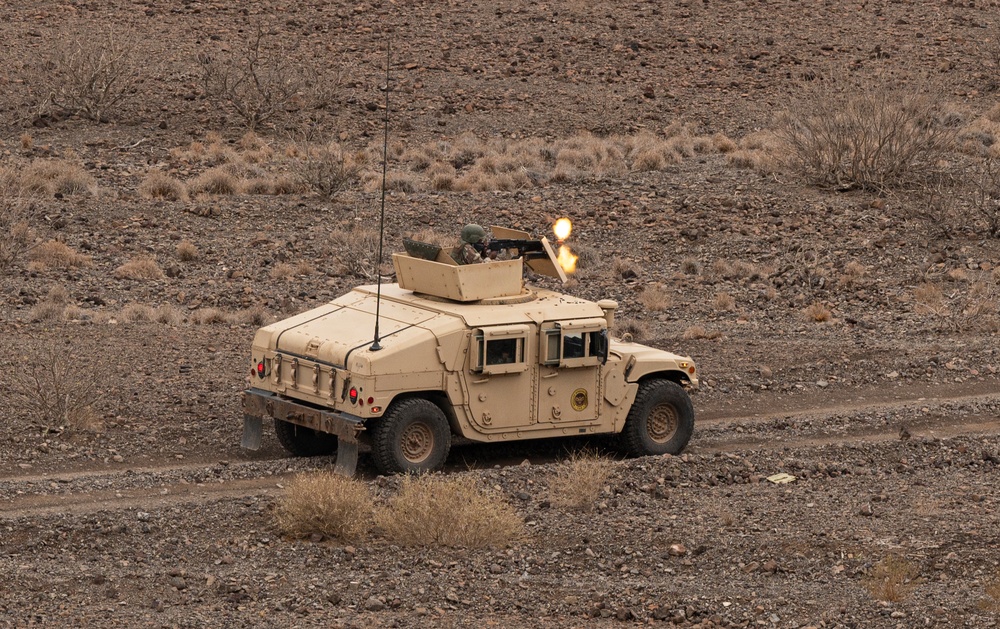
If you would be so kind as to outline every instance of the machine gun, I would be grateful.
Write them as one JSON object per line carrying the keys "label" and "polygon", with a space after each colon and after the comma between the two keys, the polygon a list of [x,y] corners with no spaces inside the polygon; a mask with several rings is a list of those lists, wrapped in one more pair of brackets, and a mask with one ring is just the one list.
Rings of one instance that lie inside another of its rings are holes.
{"label": "machine gun", "polygon": [[498,252],[507,251],[511,252],[511,259],[522,258],[526,260],[541,259],[548,259],[548,254],[541,240],[519,239],[511,239],[500,238],[490,240],[484,245],[480,244],[474,245],[481,253],[486,258],[490,252]]}

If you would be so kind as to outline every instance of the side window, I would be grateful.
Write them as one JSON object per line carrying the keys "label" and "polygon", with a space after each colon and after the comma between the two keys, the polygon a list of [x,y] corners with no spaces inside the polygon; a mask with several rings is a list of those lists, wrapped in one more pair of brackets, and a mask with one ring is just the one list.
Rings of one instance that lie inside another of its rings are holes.
{"label": "side window", "polygon": [[606,363],[608,352],[608,340],[605,321],[601,319],[588,319],[553,323],[554,327],[543,328],[541,342],[544,351],[540,357],[540,362],[545,365],[565,367],[577,367],[598,365]]}
{"label": "side window", "polygon": [[512,326],[498,329],[484,329],[477,332],[473,337],[472,354],[470,361],[470,366],[473,371],[485,374],[496,374],[521,372],[527,369],[527,364],[525,360],[525,350],[527,338],[527,326]]}

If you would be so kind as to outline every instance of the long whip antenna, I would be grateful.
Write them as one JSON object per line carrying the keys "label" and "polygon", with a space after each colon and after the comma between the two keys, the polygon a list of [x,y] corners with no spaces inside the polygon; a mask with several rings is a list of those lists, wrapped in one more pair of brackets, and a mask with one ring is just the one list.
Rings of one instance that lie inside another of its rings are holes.
{"label": "long whip antenna", "polygon": [[387,170],[387,157],[389,113],[390,75],[390,62],[391,58],[390,49],[391,40],[387,36],[386,43],[386,69],[383,156],[381,195],[381,203],[379,227],[379,235],[378,258],[376,271],[377,279],[377,292],[375,325],[373,342],[369,349],[373,351],[381,351],[379,326],[380,314],[381,289],[384,231]]}

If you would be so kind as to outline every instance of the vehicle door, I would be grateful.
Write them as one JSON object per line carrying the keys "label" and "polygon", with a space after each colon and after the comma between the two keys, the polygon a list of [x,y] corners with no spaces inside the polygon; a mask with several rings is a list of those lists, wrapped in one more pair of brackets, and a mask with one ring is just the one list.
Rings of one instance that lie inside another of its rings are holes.
{"label": "vehicle door", "polygon": [[529,429],[536,423],[534,393],[535,374],[537,367],[534,360],[528,359],[536,354],[534,345],[536,337],[534,325],[520,324],[478,328],[473,331],[470,341],[468,368],[465,373],[472,421],[480,432],[498,432],[513,429]]}
{"label": "vehicle door", "polygon": [[570,424],[592,423],[598,420],[601,408],[601,373],[608,354],[608,341],[605,318],[547,322],[541,325],[539,336],[538,407],[537,411],[538,423],[546,426]]}

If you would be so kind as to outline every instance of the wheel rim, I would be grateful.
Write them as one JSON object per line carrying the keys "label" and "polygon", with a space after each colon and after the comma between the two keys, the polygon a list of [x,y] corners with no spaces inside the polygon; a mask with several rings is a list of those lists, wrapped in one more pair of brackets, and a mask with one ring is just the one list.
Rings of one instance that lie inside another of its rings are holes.
{"label": "wheel rim", "polygon": [[669,441],[674,435],[677,430],[679,423],[678,415],[676,410],[673,405],[667,404],[660,404],[653,408],[647,420],[647,428],[650,439],[656,443],[663,444]]}
{"label": "wheel rim", "polygon": [[416,422],[411,424],[406,428],[401,436],[401,448],[403,456],[409,463],[420,463],[427,459],[433,450],[434,444],[434,436],[430,426],[422,422]]}

